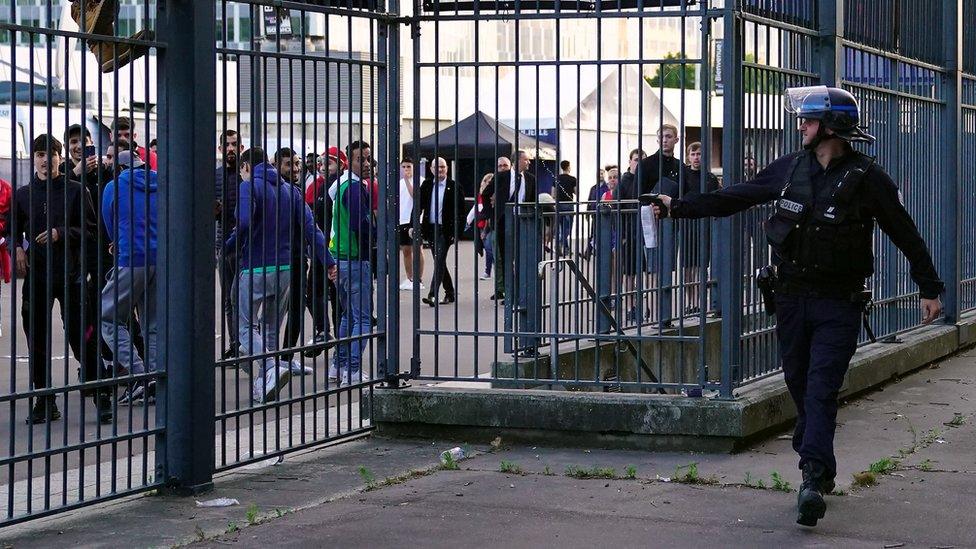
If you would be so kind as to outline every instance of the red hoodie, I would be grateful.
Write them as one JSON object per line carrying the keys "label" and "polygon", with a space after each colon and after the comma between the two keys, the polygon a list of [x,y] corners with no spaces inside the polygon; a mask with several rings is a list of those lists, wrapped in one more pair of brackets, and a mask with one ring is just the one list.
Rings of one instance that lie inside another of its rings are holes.
{"label": "red hoodie", "polygon": [[[13,191],[10,183],[0,178],[0,234],[5,234],[7,231],[7,226],[12,200]],[[11,278],[11,263],[8,244],[5,241],[0,247],[0,278],[5,282],[9,283]]]}

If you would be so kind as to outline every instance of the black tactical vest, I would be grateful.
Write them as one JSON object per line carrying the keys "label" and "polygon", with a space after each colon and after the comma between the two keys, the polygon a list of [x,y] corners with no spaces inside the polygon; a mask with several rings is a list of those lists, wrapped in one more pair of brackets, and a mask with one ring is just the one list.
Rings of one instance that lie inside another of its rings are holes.
{"label": "black tactical vest", "polygon": [[854,152],[839,164],[831,167],[818,189],[814,189],[811,178],[809,153],[797,154],[788,171],[788,181],[775,205],[775,211],[765,224],[767,239],[773,250],[775,264],[790,263],[791,269],[810,276],[823,277],[826,284],[841,279],[867,278],[873,271],[872,239],[873,235],[873,217],[863,217],[860,188],[861,182],[874,162],[873,158]]}

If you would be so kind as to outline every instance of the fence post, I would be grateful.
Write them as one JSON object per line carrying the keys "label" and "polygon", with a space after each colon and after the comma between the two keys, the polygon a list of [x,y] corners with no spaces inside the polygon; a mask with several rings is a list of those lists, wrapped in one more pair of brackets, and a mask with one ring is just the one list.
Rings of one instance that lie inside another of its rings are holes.
{"label": "fence post", "polygon": [[[400,131],[399,101],[390,99],[399,97],[399,22],[394,19],[386,19],[378,22],[379,92],[378,96],[380,152],[378,162],[382,182],[379,189],[380,221],[377,248],[385,251],[378,260],[377,315],[385,320],[381,342],[381,361],[377,369],[377,377],[386,380],[387,387],[398,387],[400,340],[399,295],[399,247],[396,240],[399,206],[399,153]],[[399,9],[397,0],[390,0],[389,12],[395,15]]]}
{"label": "fence post", "polygon": [[946,112],[944,118],[945,126],[942,141],[943,197],[944,219],[941,238],[944,247],[940,269],[940,273],[946,285],[944,311],[946,324],[956,323],[961,313],[960,291],[961,275],[961,242],[962,238],[961,211],[959,207],[961,178],[962,109],[961,105],[963,49],[962,30],[963,0],[949,0],[943,4],[943,39],[944,61],[943,86]]}
{"label": "fence post", "polygon": [[[722,363],[720,397],[731,398],[734,383],[738,380],[741,365],[740,352],[742,309],[742,243],[743,239],[741,215],[722,218],[719,222],[720,254],[718,258],[718,280],[722,314],[721,335]],[[722,153],[723,178],[731,184],[741,183],[743,159],[743,109],[742,82],[742,24],[732,6],[726,8],[723,18],[724,45],[720,62],[725,76],[723,95],[723,147]]]}
{"label": "fence post", "polygon": [[215,0],[169,0],[159,3],[158,30],[160,41],[167,45],[158,52],[159,138],[161,154],[159,177],[163,191],[160,200],[159,290],[157,298],[161,325],[159,351],[167,375],[161,379],[161,398],[157,403],[165,422],[164,440],[157,454],[169,486],[175,493],[187,495],[211,489],[215,455],[215,358],[215,301],[214,240],[215,156]]}
{"label": "fence post", "polygon": [[818,23],[819,35],[814,46],[813,59],[815,72],[820,74],[822,84],[833,87],[838,85],[843,78],[844,64],[844,49],[843,45],[844,27],[844,8],[845,0],[818,0]]}

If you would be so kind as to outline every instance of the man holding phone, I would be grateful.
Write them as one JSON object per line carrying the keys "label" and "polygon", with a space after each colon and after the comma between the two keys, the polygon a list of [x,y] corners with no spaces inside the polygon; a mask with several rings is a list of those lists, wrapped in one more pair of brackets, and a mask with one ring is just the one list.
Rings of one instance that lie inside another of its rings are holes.
{"label": "man holding phone", "polygon": [[[68,127],[65,133],[65,141],[67,145],[67,154],[61,170],[69,181],[76,182],[86,188],[94,204],[101,204],[105,188],[115,177],[114,166],[103,164],[88,129],[81,125],[75,124]],[[95,208],[97,231],[85,248],[86,252],[82,267],[92,281],[87,287],[89,294],[88,298],[93,307],[100,307],[102,290],[106,283],[106,274],[114,268],[114,259],[109,247],[111,240],[105,228],[101,214],[101,208]],[[114,357],[109,346],[101,341],[100,354],[105,362],[111,364]],[[141,331],[137,322],[133,319],[132,331],[139,347],[142,351]],[[89,321],[96,327],[100,311],[91,309]]]}

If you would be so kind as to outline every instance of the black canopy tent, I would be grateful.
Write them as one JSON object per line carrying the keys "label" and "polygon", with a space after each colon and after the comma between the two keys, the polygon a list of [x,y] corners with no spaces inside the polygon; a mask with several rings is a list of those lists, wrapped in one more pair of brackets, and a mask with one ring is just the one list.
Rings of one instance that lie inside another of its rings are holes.
{"label": "black canopy tent", "polygon": [[468,117],[445,129],[420,139],[416,146],[414,142],[404,144],[402,150],[404,157],[423,158],[432,159],[435,155],[449,160],[478,160],[488,160],[493,163],[498,156],[511,157],[516,146],[527,153],[529,157],[544,160],[556,160],[556,146],[538,140],[533,137],[517,132],[509,126],[501,123],[482,112],[478,111]]}

